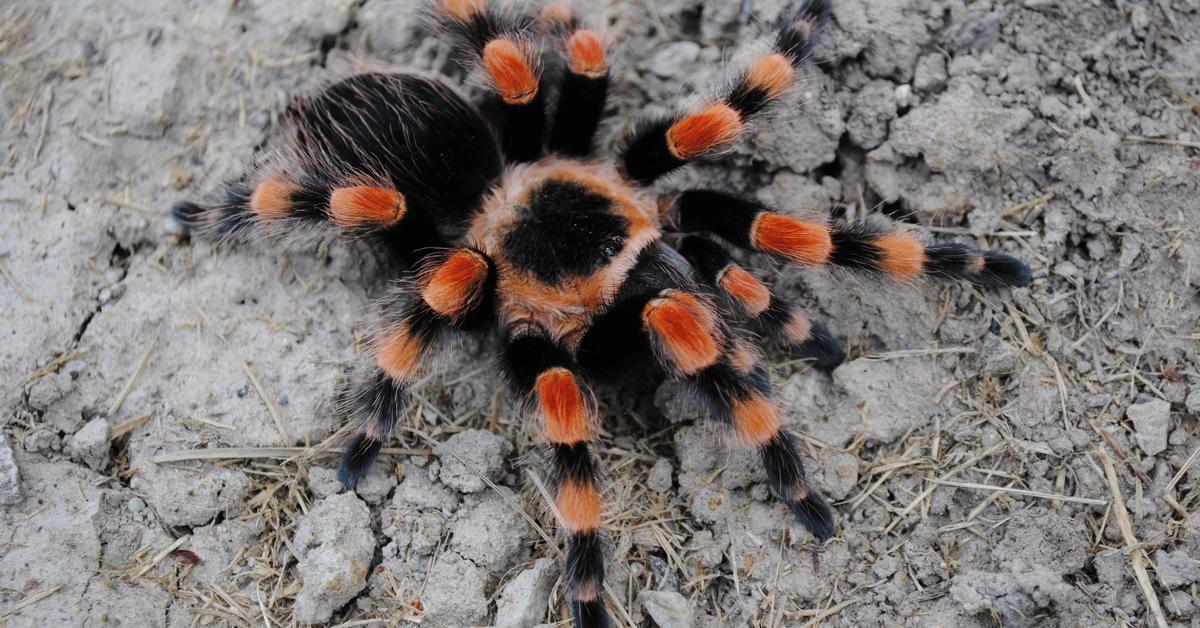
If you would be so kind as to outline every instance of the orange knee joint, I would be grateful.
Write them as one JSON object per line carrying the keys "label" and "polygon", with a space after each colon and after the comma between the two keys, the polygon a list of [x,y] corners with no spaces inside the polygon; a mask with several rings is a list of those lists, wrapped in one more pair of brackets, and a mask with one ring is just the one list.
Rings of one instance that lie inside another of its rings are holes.
{"label": "orange knee joint", "polygon": [[329,202],[329,219],[337,226],[344,229],[351,229],[365,227],[390,227],[402,220],[406,212],[405,197],[399,192],[390,188],[367,186],[353,186],[335,189],[331,192]]}
{"label": "orange knee joint", "polygon": [[679,290],[666,290],[660,297],[649,302],[643,310],[643,322],[663,357],[682,373],[688,374],[696,372],[714,363],[720,355],[722,340],[714,312],[695,296]]}
{"label": "orange knee joint", "polygon": [[754,247],[762,251],[780,255],[799,263],[814,266],[825,264],[829,259],[833,249],[832,238],[827,224],[802,221],[792,217],[770,212],[762,212],[753,222],[751,228],[751,241]]}
{"label": "orange knee joint", "polygon": [[791,61],[781,53],[773,53],[760,58],[750,67],[745,80],[747,86],[753,89],[758,89],[768,97],[773,99],[778,97],[791,86],[794,80],[795,69]]}
{"label": "orange knee joint", "polygon": [[770,401],[761,395],[754,393],[744,399],[739,399],[733,403],[732,414],[733,427],[738,440],[742,444],[746,446],[757,446],[767,442],[779,432],[781,425],[780,418],[777,411]]}
{"label": "orange knee joint", "polygon": [[487,0],[444,0],[441,4],[443,11],[453,19],[459,22],[468,22],[475,16],[485,13],[487,6]]}
{"label": "orange knee joint", "polygon": [[910,280],[915,278],[923,272],[925,260],[925,247],[916,235],[909,231],[895,231],[875,238],[872,243],[880,253],[880,269],[898,280]]}
{"label": "orange knee joint", "polygon": [[467,314],[483,297],[483,289],[489,273],[489,265],[487,260],[481,253],[468,249],[460,249],[449,256],[429,273],[427,282],[422,292],[422,297],[428,306],[437,313],[452,320],[456,320]]}
{"label": "orange knee joint", "polygon": [[561,525],[572,532],[588,532],[600,528],[602,524],[602,512],[600,496],[595,484],[588,480],[566,479],[559,488],[555,502]]}
{"label": "orange knee joint", "polygon": [[252,192],[249,203],[251,210],[256,217],[265,221],[276,220],[286,218],[290,215],[293,205],[292,196],[300,190],[300,186],[279,179],[270,179],[262,182]]}
{"label": "orange knee joint", "polygon": [[736,110],[724,103],[713,103],[696,113],[684,117],[670,126],[667,132],[667,146],[672,155],[681,160],[689,160],[694,159],[711,150],[726,146],[735,141],[744,128],[744,124]]}
{"label": "orange knee joint", "polygon": [[717,281],[721,287],[730,297],[734,299],[746,314],[755,318],[770,306],[770,292],[758,279],[736,264],[731,263],[718,274]]}
{"label": "orange knee joint", "polygon": [[569,26],[574,20],[573,12],[569,7],[559,3],[549,3],[543,8],[539,16],[539,20],[545,24],[557,27],[562,27]]}
{"label": "orange knee joint", "polygon": [[538,93],[538,78],[529,56],[518,43],[506,36],[489,41],[485,46],[482,53],[483,65],[497,91],[505,103],[512,105],[529,104]]}
{"label": "orange knee joint", "polygon": [[812,324],[808,317],[802,312],[797,309],[793,309],[790,313],[787,321],[784,325],[782,332],[785,339],[793,344],[799,344],[812,339]]}
{"label": "orange knee joint", "polygon": [[550,442],[557,444],[574,444],[587,440],[591,434],[589,419],[591,410],[587,397],[573,374],[565,368],[555,366],[539,375],[535,383],[535,391],[543,419],[542,429],[545,436]]}
{"label": "orange knee joint", "polygon": [[571,72],[592,78],[599,78],[605,76],[608,72],[605,46],[599,35],[589,30],[578,30],[571,36],[567,42],[568,59]]}
{"label": "orange knee joint", "polygon": [[394,380],[400,381],[413,378],[418,372],[424,347],[424,342],[418,335],[413,333],[406,324],[401,324],[381,338],[376,345],[376,358],[377,366],[389,377]]}

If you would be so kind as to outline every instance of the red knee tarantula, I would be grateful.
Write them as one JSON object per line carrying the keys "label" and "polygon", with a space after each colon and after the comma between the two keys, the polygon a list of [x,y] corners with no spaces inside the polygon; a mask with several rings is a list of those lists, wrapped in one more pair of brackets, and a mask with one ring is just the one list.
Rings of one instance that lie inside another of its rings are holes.
{"label": "red knee tarantula", "polygon": [[[372,236],[411,269],[411,279],[385,298],[382,330],[373,338],[374,372],[356,391],[348,411],[359,428],[341,459],[340,479],[349,488],[367,471],[396,423],[427,357],[453,333],[499,328],[504,336],[503,368],[516,395],[527,401],[551,466],[551,510],[568,535],[565,581],[574,621],[580,626],[606,626],[603,590],[603,514],[594,455],[597,408],[589,387],[641,362],[682,383],[694,399],[741,444],[760,452],[770,488],[818,540],[834,534],[835,520],[827,503],[810,488],[792,436],[782,429],[769,378],[750,338],[775,342],[829,370],[845,356],[829,332],[732,260],[727,244],[809,267],[830,266],[879,273],[905,282],[923,275],[966,280],[984,286],[1021,286],[1031,281],[1027,266],[1007,255],[955,242],[925,242],[911,230],[895,225],[798,218],[774,211],[752,197],[711,190],[692,190],[654,198],[654,181],[694,160],[716,156],[742,139],[756,119],[787,97],[811,51],[811,35],[828,18],[828,0],[807,0],[699,107],[643,123],[611,158],[595,156],[593,137],[604,111],[610,75],[605,38],[560,4],[539,11],[494,7],[486,0],[439,0],[429,6],[433,20],[491,88],[493,121],[442,80],[405,72],[354,75],[288,107],[289,142],[274,161],[230,187],[223,201],[208,207],[181,202],[172,211],[197,234],[226,239],[265,229],[276,233],[324,222],[346,233]],[[543,72],[543,62],[562,65],[560,72]]]}

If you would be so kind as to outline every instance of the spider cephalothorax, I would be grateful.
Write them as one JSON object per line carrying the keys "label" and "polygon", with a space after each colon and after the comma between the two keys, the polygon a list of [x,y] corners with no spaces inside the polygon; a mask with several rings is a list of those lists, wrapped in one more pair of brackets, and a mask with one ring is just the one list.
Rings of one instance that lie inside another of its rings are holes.
{"label": "spider cephalothorax", "polygon": [[[399,418],[430,354],[451,334],[499,328],[504,339],[503,368],[543,440],[551,474],[550,509],[567,535],[566,588],[577,625],[605,625],[602,498],[592,449],[597,411],[590,386],[638,361],[683,384],[707,415],[726,427],[736,443],[759,451],[771,489],[818,540],[829,538],[836,528],[831,510],[809,484],[791,435],[781,427],[770,380],[751,339],[776,343],[828,369],[840,363],[845,353],[825,329],[734,261],[725,244],[804,266],[845,268],[910,281],[922,276],[962,279],[987,286],[1022,286],[1030,281],[1028,268],[1010,256],[955,242],[927,242],[901,225],[793,217],[776,211],[752,197],[713,190],[686,190],[656,198],[649,188],[661,175],[729,148],[775,103],[786,99],[811,51],[811,36],[828,15],[828,0],[807,0],[731,74],[726,86],[693,109],[643,123],[612,159],[594,155],[593,138],[604,109],[610,71],[604,38],[561,4],[540,11],[493,7],[487,0],[442,0],[429,5],[431,17],[489,86],[499,120],[486,120],[477,108],[437,78],[402,72],[357,74],[296,102],[287,111],[289,137],[275,159],[231,187],[222,201],[209,207],[180,202],[174,214],[199,235],[228,239],[257,230],[284,232],[309,224],[324,224],[346,233],[369,236],[411,269],[411,278],[383,299],[381,324],[373,338],[374,373],[357,389],[347,410],[359,428],[343,456],[340,479],[352,487],[369,467]],[[542,63],[562,65],[561,72],[542,72]]]}
{"label": "spider cephalothorax", "polygon": [[497,312],[500,324],[512,334],[544,332],[568,349],[575,349],[595,316],[611,303],[642,252],[661,238],[660,227],[651,197],[627,183],[609,165],[583,162],[556,156],[511,169],[484,204],[484,210],[473,218],[466,239],[490,255],[497,269]]}

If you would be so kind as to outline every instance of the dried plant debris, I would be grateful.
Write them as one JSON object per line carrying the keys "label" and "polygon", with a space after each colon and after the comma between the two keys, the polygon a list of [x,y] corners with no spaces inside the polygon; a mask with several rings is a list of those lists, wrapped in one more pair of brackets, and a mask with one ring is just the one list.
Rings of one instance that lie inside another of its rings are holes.
{"label": "dried plant debris", "polygon": [[[607,598],[617,625],[767,626],[834,625],[1188,625],[1199,621],[1200,428],[1200,230],[1194,225],[1200,158],[1200,10],[1194,2],[1112,3],[835,0],[803,106],[782,114],[722,165],[673,176],[671,190],[699,184],[754,190],[778,205],[859,218],[881,212],[932,233],[1012,248],[1033,266],[1034,285],[1010,299],[964,286],[920,285],[918,290],[844,275],[774,271],[779,288],[818,313],[850,353],[833,377],[776,354],[772,373],[819,489],[834,497],[840,533],[822,545],[790,520],[755,465],[664,391],[633,387],[606,396],[601,459],[614,505]],[[165,208],[226,181],[272,137],[288,96],[365,63],[449,69],[446,44],[416,31],[418,4],[407,0],[99,3],[86,13],[69,4],[18,0],[0,6],[0,486],[0,622],[6,626],[139,625],[527,625],[566,619],[560,534],[539,506],[541,480],[525,462],[533,440],[522,413],[498,393],[488,340],[458,348],[448,369],[421,382],[417,402],[357,496],[330,489],[329,471],[347,434],[336,412],[337,398],[364,338],[367,306],[387,289],[388,264],[354,242],[304,241],[283,248],[179,246]],[[602,2],[600,19],[620,43],[609,106],[628,119],[709,78],[724,54],[784,12],[785,0]],[[355,557],[329,566],[352,571],[322,572],[324,552]],[[628,129],[607,128],[606,143]]]}

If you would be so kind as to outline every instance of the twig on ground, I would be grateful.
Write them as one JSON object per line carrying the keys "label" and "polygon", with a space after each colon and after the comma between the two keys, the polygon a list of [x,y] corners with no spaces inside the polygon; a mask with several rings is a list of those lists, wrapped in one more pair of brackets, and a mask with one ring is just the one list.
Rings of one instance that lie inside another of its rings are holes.
{"label": "twig on ground", "polygon": [[[240,447],[238,448],[207,448],[160,454],[152,457],[151,462],[159,464],[195,460],[251,459],[287,459],[317,451],[314,447]],[[431,456],[432,449],[388,448],[380,449],[380,454]],[[317,454],[340,455],[341,451],[332,449],[318,452]]]}
{"label": "twig on ground", "polygon": [[1136,579],[1151,612],[1160,628],[1167,628],[1168,625],[1146,569],[1146,557],[1134,533],[1133,526],[1121,492],[1115,468],[1111,459],[1103,450],[1095,450],[1101,461],[1113,498],[1113,510],[1127,548],[1132,548],[1130,558]]}
{"label": "twig on ground", "polygon": [[110,406],[106,414],[107,417],[111,419],[120,408],[131,391],[135,383],[145,368],[150,358],[158,343],[161,330],[161,323],[156,330],[153,338],[147,349],[139,361],[137,366],[116,398]]}
{"label": "twig on ground", "polygon": [[57,584],[45,588],[26,596],[17,602],[11,607],[0,612],[0,619],[5,619],[21,609],[36,603],[50,596],[62,588],[64,584]]}
{"label": "twig on ground", "polygon": [[49,363],[45,366],[30,373],[17,382],[17,386],[20,387],[32,381],[55,371],[63,365],[73,359],[86,353],[86,351],[77,349],[63,354]]}
{"label": "twig on ground", "polygon": [[1166,138],[1154,138],[1129,135],[1121,137],[1121,141],[1127,143],[1135,143],[1158,144],[1167,145],[1200,149],[1200,142],[1177,140]]}
{"label": "twig on ground", "polygon": [[1059,495],[1030,490],[985,484],[932,479],[932,481],[938,484],[968,489],[987,490],[1017,494],[1031,497],[1101,506],[1107,505],[1107,501],[1100,499]]}
{"label": "twig on ground", "polygon": [[8,271],[1,261],[0,263],[0,272],[9,282],[12,286],[15,292],[24,300],[35,304],[38,300],[20,284]]}
{"label": "twig on ground", "polygon": [[291,439],[287,431],[283,421],[274,404],[268,396],[248,362],[233,346],[227,338],[220,332],[200,306],[194,303],[194,307],[202,318],[225,345],[235,357],[268,410],[284,444],[290,443]]}
{"label": "twig on ground", "polygon": [[[905,520],[937,487],[938,483],[936,481],[923,491],[886,526],[883,531],[886,534],[891,533],[893,529]],[[973,466],[983,459],[1008,445],[1002,441],[979,453],[944,474],[937,479],[943,481],[947,480],[964,470]]]}
{"label": "twig on ground", "polygon": [[140,567],[131,574],[134,577],[139,577],[144,575],[154,568],[158,564],[190,539],[190,535],[184,535],[171,544],[161,550],[150,559],[150,561]]}

